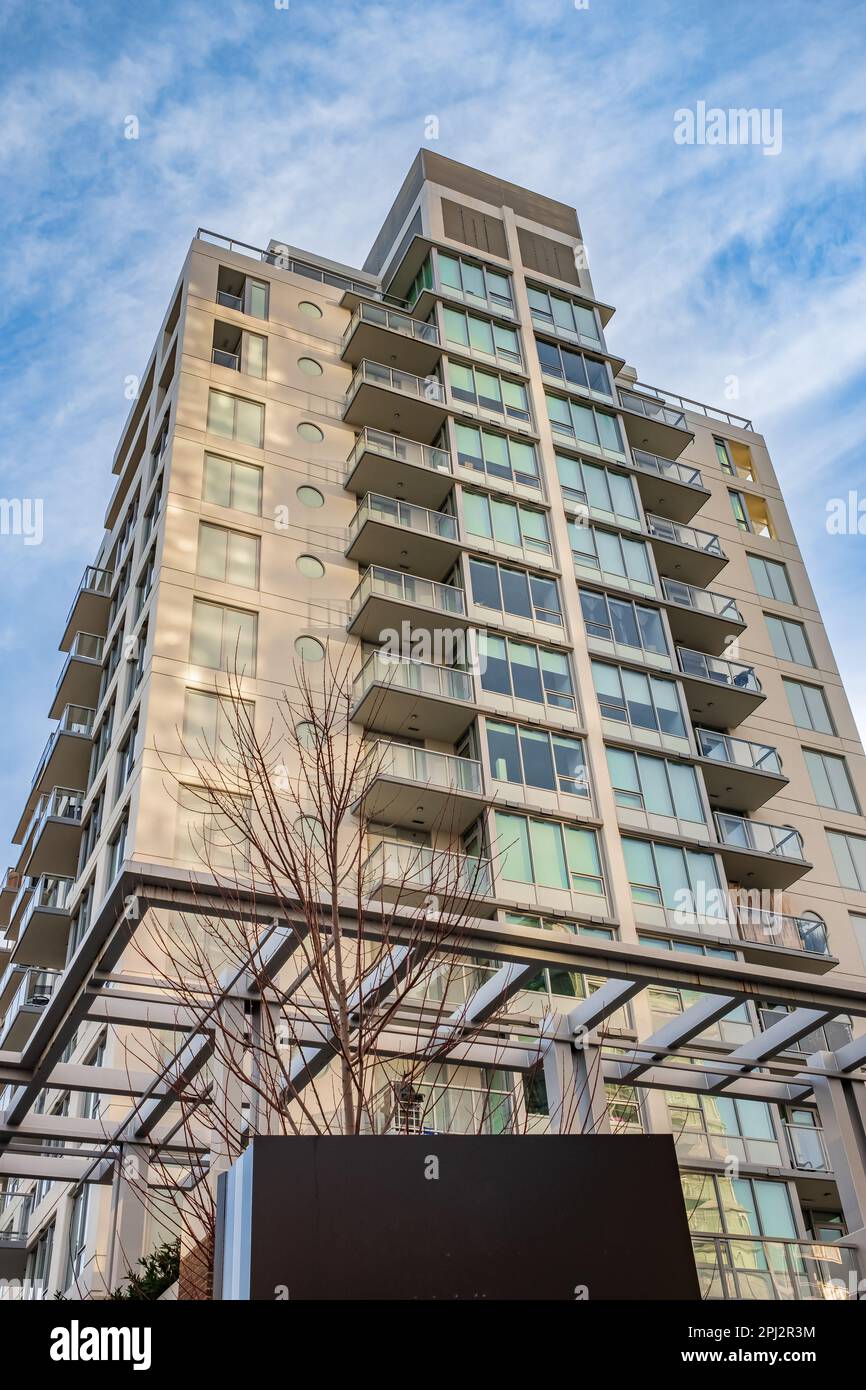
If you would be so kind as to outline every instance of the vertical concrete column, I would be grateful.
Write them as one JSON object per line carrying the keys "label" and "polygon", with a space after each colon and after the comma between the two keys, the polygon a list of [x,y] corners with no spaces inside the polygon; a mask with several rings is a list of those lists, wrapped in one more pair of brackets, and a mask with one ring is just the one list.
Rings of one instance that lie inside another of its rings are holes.
{"label": "vertical concrete column", "polygon": [[593,1134],[610,1133],[601,1051],[597,1043],[583,1041],[580,1047],[576,1047],[571,1040],[556,1038],[549,1043],[543,1057],[544,1076],[552,1131],[563,1134]]}
{"label": "vertical concrete column", "polygon": [[[862,1082],[828,1076],[815,1076],[813,1088],[830,1161],[836,1180],[846,1224],[849,1231],[855,1232],[866,1226],[866,1101]],[[813,1066],[816,1059],[812,1058],[809,1065]]]}
{"label": "vertical concrete column", "polygon": [[112,1187],[105,1279],[108,1293],[124,1282],[128,1270],[136,1270],[138,1258],[148,1254],[143,1248],[146,1213],[147,1159],[142,1146],[124,1143],[121,1147],[120,1159],[115,1170]]}

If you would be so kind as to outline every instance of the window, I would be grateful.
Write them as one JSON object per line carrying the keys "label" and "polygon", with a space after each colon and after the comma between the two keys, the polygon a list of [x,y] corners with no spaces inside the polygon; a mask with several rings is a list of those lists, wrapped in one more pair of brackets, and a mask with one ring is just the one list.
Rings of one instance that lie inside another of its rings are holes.
{"label": "window", "polygon": [[311,579],[319,579],[325,576],[325,567],[317,557],[309,554],[300,554],[296,560],[296,567],[301,574],[306,578]]}
{"label": "window", "polygon": [[526,389],[522,382],[513,381],[501,376],[449,360],[447,370],[450,391],[455,400],[527,422],[530,416]]}
{"label": "window", "polygon": [[[101,1110],[101,1095],[99,1091],[85,1092],[82,1104],[82,1117],[86,1119],[94,1119],[99,1117]],[[104,1064],[107,1042],[107,1035],[103,1032],[95,1046],[85,1060],[85,1064],[98,1068]]]}
{"label": "window", "polygon": [[822,688],[783,678],[783,683],[794,722],[797,727],[830,734],[835,732],[824,692]]}
{"label": "window", "polygon": [[644,592],[655,594],[655,585],[646,543],[589,525],[568,521],[567,526],[576,571],[591,570],[604,579],[635,586]]}
{"label": "window", "polygon": [[658,610],[627,600],[579,588],[581,607],[588,636],[659,656],[668,656],[669,652],[661,616]]}
{"label": "window", "polygon": [[536,337],[536,346],[543,375],[563,381],[571,388],[592,395],[597,395],[612,400],[613,394],[610,374],[606,363],[602,360]]}
{"label": "window", "polygon": [[556,458],[558,474],[564,501],[577,503],[604,519],[619,520],[640,526],[640,516],[632,479],[584,460],[557,454]]}
{"label": "window", "polygon": [[239,710],[232,700],[210,692],[187,689],[185,697],[183,733],[184,746],[192,757],[213,758],[218,761],[232,762],[240,758],[239,736],[253,719],[255,706],[252,702],[243,701]]}
{"label": "window", "polygon": [[116,794],[118,797],[129,780],[135,763],[136,751],[136,741],[138,729],[138,715],[136,714],[133,718],[128,731],[121,745],[118,756],[118,772]]}
{"label": "window", "polygon": [[[185,861],[193,860],[215,868],[238,868],[248,863],[249,853],[248,842],[245,832],[245,819],[248,814],[248,807],[242,799],[237,798],[237,813],[216,808],[207,790],[193,786],[180,786],[178,796],[178,809],[175,833],[175,858]],[[228,803],[228,797],[220,793],[220,803]],[[233,818],[241,820],[241,826],[236,825]]]}
{"label": "window", "polygon": [[668,735],[686,738],[686,727],[674,682],[600,662],[592,661],[594,682],[602,717],[639,728],[652,730]]}
{"label": "window", "polygon": [[93,898],[93,880],[91,880],[83,891],[79,899],[77,908],[71,922],[70,935],[67,953],[67,962],[70,962],[89,929]]}
{"label": "window", "polygon": [[503,325],[445,306],[444,311],[445,339],[447,343],[454,344],[473,352],[480,352],[494,358],[520,363],[521,359],[518,335],[513,327]]}
{"label": "window", "polygon": [[115,703],[113,699],[105,712],[94,735],[88,780],[88,787],[93,783],[102,765],[111,742],[113,727],[115,707]]}
{"label": "window", "polygon": [[603,896],[605,889],[595,831],[568,824],[529,818],[497,811],[495,815],[496,836],[502,876],[505,881],[562,889],[570,889],[577,893]]}
{"label": "window", "polygon": [[682,1172],[681,1179],[689,1224],[692,1230],[711,1233],[726,1233],[732,1236],[796,1239],[797,1231],[785,1182],[766,1179],[729,1178],[719,1174]]}
{"label": "window", "polygon": [[25,1276],[25,1298],[31,1300],[47,1298],[47,1282],[50,1271],[56,1223],[52,1221],[43,1231],[33,1249],[28,1253]]}
{"label": "window", "polygon": [[747,445],[715,436],[714,441],[717,460],[722,471],[727,474],[740,477],[751,481],[755,481],[755,473],[750,451]]}
{"label": "window", "polygon": [[741,1161],[777,1167],[782,1166],[782,1156],[773,1126],[770,1106],[764,1102],[725,1096],[708,1096],[692,1093],[671,1091],[665,1093],[680,1162],[685,1157],[704,1159],[735,1157]]}
{"label": "window", "polygon": [[130,662],[130,668],[126,706],[128,708],[142,680],[145,667],[145,659],[148,635],[148,624],[145,620],[137,635],[129,639],[130,646],[128,654]]}
{"label": "window", "polygon": [[642,810],[648,813],[703,824],[706,818],[695,769],[689,765],[608,746],[606,750],[608,766],[617,804],[624,807]]}
{"label": "window", "polygon": [[203,499],[217,505],[242,511],[254,515],[261,515],[262,487],[262,469],[257,466],[206,453],[204,461]]}
{"label": "window", "polygon": [[771,520],[766,500],[754,495],[731,491],[729,495],[734,516],[739,528],[752,534],[775,539],[777,534]]}
{"label": "window", "polygon": [[858,944],[862,961],[866,970],[866,915],[850,913],[849,916],[855,938]]}
{"label": "window", "polygon": [[296,489],[296,495],[301,504],[312,509],[317,509],[324,505],[324,496],[319,490],[311,486],[303,485]]}
{"label": "window", "polygon": [[243,348],[242,359],[243,369],[248,374],[257,378],[265,378],[266,374],[267,352],[267,338],[261,335],[245,332],[243,336]]}
{"label": "window", "polygon": [[513,305],[510,277],[491,268],[438,252],[438,270],[440,285],[446,292],[450,290],[467,299],[511,309]]}
{"label": "window", "polygon": [[486,430],[457,423],[455,429],[458,463],[492,477],[534,488],[540,488],[538,462],[534,445]]}
{"label": "window", "polygon": [[467,535],[486,538],[499,545],[551,555],[551,547],[546,513],[517,503],[464,489],[463,496],[463,518]]}
{"label": "window", "polygon": [[808,666],[815,665],[804,627],[801,623],[764,614],[769,633],[774,654],[778,659]]}
{"label": "window", "polygon": [[717,872],[715,857],[711,853],[624,836],[622,842],[633,902],[663,907],[670,911],[692,916],[724,918],[726,897]]}
{"label": "window", "polygon": [[317,443],[322,442],[324,438],[324,434],[320,427],[314,423],[309,421],[301,421],[297,427],[297,432],[305,441]]}
{"label": "window", "polygon": [[302,662],[318,662],[323,660],[325,654],[323,645],[316,638],[303,634],[294,641],[294,650],[296,655]]}
{"label": "window", "polygon": [[822,806],[854,814],[859,814],[859,807],[844,757],[828,754],[815,750],[803,749],[803,754],[818,804]]}
{"label": "window", "polygon": [[264,406],[260,403],[231,395],[211,388],[209,395],[207,428],[209,432],[235,439],[255,447],[263,447]]}
{"label": "window", "polygon": [[157,483],[145,513],[142,531],[142,547],[146,545],[153,531],[154,526],[158,518],[162,499],[164,475],[161,475]]}
{"label": "window", "polygon": [[827,834],[840,882],[844,888],[866,893],[866,838],[828,830]]}
{"label": "window", "polygon": [[94,849],[100,833],[103,804],[103,795],[101,791],[93,800],[88,816],[83,825],[78,867],[79,872],[83,869]]}
{"label": "window", "polygon": [[485,691],[539,703],[547,703],[558,708],[575,709],[575,703],[568,657],[563,653],[497,636],[488,632],[480,632],[478,640],[482,687]]}
{"label": "window", "polygon": [[257,537],[201,522],[199,528],[197,573],[201,576],[240,586],[256,588],[258,584],[259,552],[259,541]]}
{"label": "window", "polygon": [[757,592],[763,597],[794,604],[794,597],[785,564],[753,555],[748,555],[748,560]]}
{"label": "window", "polygon": [[471,558],[469,564],[472,598],[477,605],[532,620],[562,626],[562,618],[556,581],[548,577],[530,574],[525,571]]}
{"label": "window", "polygon": [[298,304],[299,311],[311,319],[321,319],[323,316],[322,311],[318,305],[310,301],[300,301]]}
{"label": "window", "polygon": [[128,827],[128,812],[126,812],[121,819],[119,824],[109,840],[109,850],[107,883],[112,884],[122,868],[126,849],[126,843]]}
{"label": "window", "polygon": [[581,403],[545,393],[549,419],[554,435],[564,435],[584,445],[624,457],[624,450],[618,422],[614,416]]}
{"label": "window", "polygon": [[589,792],[583,745],[581,740],[515,724],[487,719],[486,728],[491,774],[494,780],[587,797]]}
{"label": "window", "polygon": [[119,630],[108,649],[104,659],[100,679],[100,683],[97,701],[97,707],[102,701],[108,689],[119,661],[122,643],[122,634]]}
{"label": "window", "polygon": [[87,1184],[82,1184],[78,1189],[73,1200],[68,1237],[69,1248],[63,1288],[67,1288],[81,1275],[83,1258],[86,1246],[86,1234],[89,1188]]}
{"label": "window", "polygon": [[141,614],[152,590],[156,567],[156,545],[154,544],[141,571],[136,587],[135,595],[134,622]]}
{"label": "window", "polygon": [[257,636],[257,614],[251,613],[196,599],[193,604],[190,656],[191,664],[250,675],[255,675]]}
{"label": "window", "polygon": [[595,310],[576,301],[529,284],[527,288],[532,320],[537,327],[552,329],[598,347],[604,346],[599,322]]}

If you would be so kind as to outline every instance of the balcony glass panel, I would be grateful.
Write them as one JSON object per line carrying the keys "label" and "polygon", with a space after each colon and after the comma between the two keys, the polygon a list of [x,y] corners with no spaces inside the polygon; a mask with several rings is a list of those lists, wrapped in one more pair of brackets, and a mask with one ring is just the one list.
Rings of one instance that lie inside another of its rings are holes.
{"label": "balcony glass panel", "polygon": [[716,811],[715,815],[720,841],[724,844],[738,848],[803,860],[803,845],[799,833],[791,827],[781,827]]}
{"label": "balcony glass panel", "polygon": [[354,593],[352,600],[352,611],[357,612],[368,597],[377,596],[415,604],[449,614],[464,615],[466,610],[464,592],[457,587],[424,579],[379,567],[371,567],[365,574]]}

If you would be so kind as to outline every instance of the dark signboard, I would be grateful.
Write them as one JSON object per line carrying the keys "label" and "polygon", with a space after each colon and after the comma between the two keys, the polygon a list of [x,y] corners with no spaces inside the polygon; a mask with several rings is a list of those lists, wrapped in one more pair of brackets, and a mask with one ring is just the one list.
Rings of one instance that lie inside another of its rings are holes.
{"label": "dark signboard", "polygon": [[215,1284],[216,1298],[265,1300],[416,1299],[621,1300],[698,1299],[699,1292],[672,1137],[664,1136],[451,1136],[265,1137],[253,1139],[243,1157],[220,1179]]}

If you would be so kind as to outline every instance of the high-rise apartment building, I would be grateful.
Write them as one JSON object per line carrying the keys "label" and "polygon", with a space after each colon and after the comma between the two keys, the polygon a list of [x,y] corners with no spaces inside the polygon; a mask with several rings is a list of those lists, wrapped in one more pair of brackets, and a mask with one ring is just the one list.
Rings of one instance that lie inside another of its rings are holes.
{"label": "high-rise apartment building", "polygon": [[[465,1029],[450,1085],[467,1103],[427,1108],[430,1128],[562,1128],[673,1133],[702,1284],[708,1297],[840,1297],[866,1262],[866,760],[771,460],[750,420],[647,386],[606,345],[612,307],[596,298],[573,208],[422,150],[398,194],[362,271],[274,242],[262,251],[202,231],[194,238],[115,455],[104,537],[60,627],[61,670],[46,712],[57,722],[22,800],[16,865],[6,873],[0,903],[8,953],[0,987],[0,1267],[75,1297],[113,1287],[163,1230],[124,1185],[124,1162],[147,1163],[147,1145],[182,1150],[160,1064],[191,1071],[188,1019],[154,994],[133,944],[149,913],[193,876],[204,893],[207,867],[194,861],[195,790],[183,732],[219,729],[221,677],[236,663],[256,728],[265,729],[299,662],[317,666],[327,646],[352,656],[356,733],[384,742],[382,824],[369,833],[368,878],[376,892],[418,879],[435,851],[465,855],[474,868],[465,924],[490,968],[485,989],[520,1013],[522,1037],[542,1029],[534,1066],[490,1069]],[[396,660],[380,651],[390,633],[410,637]],[[443,635],[475,634],[465,651],[446,650]]]}

